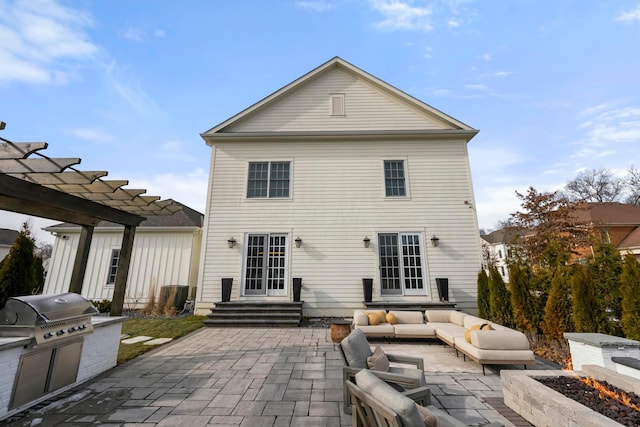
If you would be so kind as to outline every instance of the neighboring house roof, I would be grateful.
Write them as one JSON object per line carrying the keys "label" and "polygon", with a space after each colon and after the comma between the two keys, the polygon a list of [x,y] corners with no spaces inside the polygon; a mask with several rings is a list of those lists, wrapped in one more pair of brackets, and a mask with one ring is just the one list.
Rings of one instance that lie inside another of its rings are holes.
{"label": "neighboring house roof", "polygon": [[15,230],[2,228],[1,230],[0,228],[0,245],[5,245],[12,246],[17,238],[19,234],[19,232]]}
{"label": "neighboring house roof", "polygon": [[[218,135],[233,135],[229,128],[256,115],[287,96],[291,93],[337,68],[361,79],[377,89],[392,95],[395,99],[435,121],[439,123],[442,129],[449,133],[462,133],[468,142],[477,132],[475,129],[402,91],[338,57],[335,57],[244,110],[200,135],[209,143],[208,137],[214,137]],[[309,134],[308,130],[305,134]]]}
{"label": "neighboring house roof", "polygon": [[575,218],[581,222],[610,226],[619,226],[640,225],[640,207],[633,205],[614,202],[608,202],[604,203],[585,203],[578,208],[575,213]]}
{"label": "neighboring house roof", "polygon": [[618,246],[619,249],[623,249],[640,248],[640,227],[635,228]]}
{"label": "neighboring house roof", "polygon": [[[180,210],[171,215],[166,215],[148,216],[137,228],[160,227],[203,227],[204,215],[178,202],[173,202],[182,208]],[[48,231],[56,231],[57,229],[73,227],[80,227],[79,225],[68,223],[61,223],[45,228]],[[122,227],[122,225],[106,221],[101,221],[95,228],[110,227]]]}
{"label": "neighboring house roof", "polygon": [[481,238],[488,243],[493,244],[506,243],[508,244],[514,242],[515,238],[524,234],[517,230],[510,228],[505,228],[497,230],[485,235],[481,235]]}

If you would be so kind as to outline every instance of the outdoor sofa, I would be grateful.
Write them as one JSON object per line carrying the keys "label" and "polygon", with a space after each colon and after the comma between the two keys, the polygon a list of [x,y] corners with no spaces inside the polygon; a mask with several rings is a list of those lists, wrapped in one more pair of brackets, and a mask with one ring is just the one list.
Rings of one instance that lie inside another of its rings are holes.
{"label": "outdoor sofa", "polygon": [[[485,365],[516,364],[530,365],[536,363],[534,354],[531,350],[528,339],[523,333],[466,313],[454,310],[427,310],[423,313],[419,311],[391,311],[387,313],[382,310],[356,310],[354,314],[353,327],[360,330],[368,337],[419,338],[436,338],[454,348],[454,350],[482,365],[483,373]],[[383,312],[385,322],[376,322],[383,318]],[[397,321],[394,325],[393,318]]]}

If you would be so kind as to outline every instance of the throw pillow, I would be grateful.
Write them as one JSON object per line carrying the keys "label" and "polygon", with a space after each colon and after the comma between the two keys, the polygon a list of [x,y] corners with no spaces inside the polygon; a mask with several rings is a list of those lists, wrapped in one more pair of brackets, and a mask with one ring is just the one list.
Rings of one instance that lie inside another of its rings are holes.
{"label": "throw pillow", "polygon": [[367,313],[368,320],[368,324],[371,325],[375,325],[373,326],[380,324],[379,316],[373,313]]}
{"label": "throw pillow", "polygon": [[363,311],[356,311],[354,314],[354,325],[361,325],[365,326],[368,325],[368,318],[365,312]]}
{"label": "throw pillow", "polygon": [[417,409],[420,416],[423,422],[425,427],[438,427],[439,423],[437,417],[427,408],[420,405],[416,404]]}
{"label": "throw pillow", "polygon": [[466,341],[469,343],[471,343],[471,331],[478,330],[480,330],[482,326],[483,325],[473,325],[466,331],[464,336]]}
{"label": "throw pillow", "polygon": [[484,324],[481,326],[481,330],[494,330],[494,328],[489,324]]}
{"label": "throw pillow", "polygon": [[367,358],[367,362],[368,368],[373,370],[380,371],[389,371],[389,361],[386,355],[383,351],[381,347],[377,346],[376,347],[372,355]]}
{"label": "throw pillow", "polygon": [[398,321],[395,315],[391,313],[387,313],[385,317],[387,323],[389,323],[393,325],[398,323]]}

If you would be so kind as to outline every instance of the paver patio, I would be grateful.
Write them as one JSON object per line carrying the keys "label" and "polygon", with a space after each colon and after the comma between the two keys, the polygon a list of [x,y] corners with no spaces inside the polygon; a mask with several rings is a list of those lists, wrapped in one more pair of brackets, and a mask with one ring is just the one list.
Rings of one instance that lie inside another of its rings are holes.
{"label": "paver patio", "polygon": [[[11,426],[159,426],[252,426],[332,426],[351,425],[351,416],[342,412],[342,360],[338,350],[330,340],[328,328],[251,329],[247,328],[203,328],[185,337],[108,371],[99,377],[4,422]],[[409,354],[421,354],[425,359],[426,382],[431,386],[433,403],[471,426],[496,420],[507,426],[514,425],[482,399],[502,398],[500,376],[489,369],[484,377],[478,364],[455,357],[453,350],[437,343],[397,343],[373,342],[382,346],[387,352],[400,351]]]}

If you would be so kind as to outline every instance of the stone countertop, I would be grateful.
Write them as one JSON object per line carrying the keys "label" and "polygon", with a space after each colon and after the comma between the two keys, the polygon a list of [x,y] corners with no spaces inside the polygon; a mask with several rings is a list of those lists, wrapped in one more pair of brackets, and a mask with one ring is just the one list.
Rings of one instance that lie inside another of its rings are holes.
{"label": "stone countertop", "polygon": [[567,340],[581,343],[601,348],[606,347],[613,347],[636,348],[640,348],[640,342],[620,337],[598,333],[564,333],[564,336]]}
{"label": "stone countertop", "polygon": [[128,319],[126,316],[116,316],[112,317],[108,316],[99,316],[95,315],[97,316],[92,316],[92,322],[94,329],[102,327],[116,323],[121,323]]}

